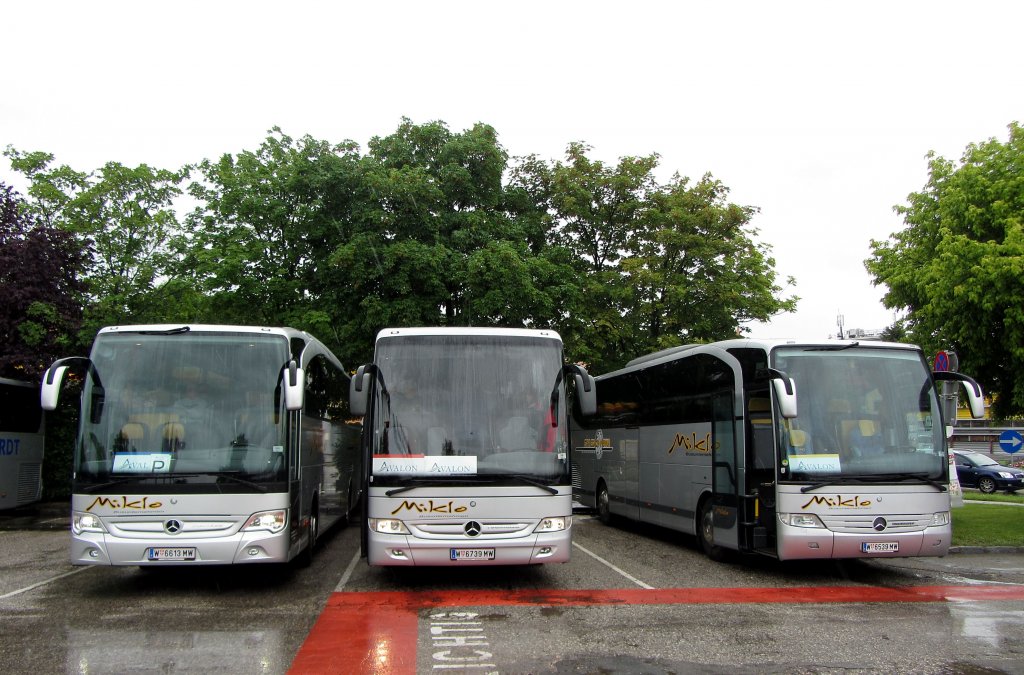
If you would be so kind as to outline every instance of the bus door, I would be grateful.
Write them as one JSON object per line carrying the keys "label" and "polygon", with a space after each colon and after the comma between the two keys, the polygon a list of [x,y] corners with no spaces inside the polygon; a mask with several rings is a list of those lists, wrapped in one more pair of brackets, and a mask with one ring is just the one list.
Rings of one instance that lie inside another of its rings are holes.
{"label": "bus door", "polygon": [[714,396],[713,403],[712,447],[712,474],[714,541],[716,546],[737,551],[741,540],[740,533],[740,467],[737,460],[736,421],[733,390],[723,390]]}

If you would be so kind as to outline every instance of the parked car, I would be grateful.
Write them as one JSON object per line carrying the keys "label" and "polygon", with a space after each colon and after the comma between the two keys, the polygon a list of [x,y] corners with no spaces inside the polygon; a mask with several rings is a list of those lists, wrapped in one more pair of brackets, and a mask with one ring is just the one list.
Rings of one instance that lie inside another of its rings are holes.
{"label": "parked car", "polygon": [[1012,493],[1019,489],[1024,489],[1024,470],[1013,467],[1003,466],[989,456],[977,452],[954,450],[953,453],[959,482],[962,486],[978,488],[982,493],[992,493],[999,489]]}

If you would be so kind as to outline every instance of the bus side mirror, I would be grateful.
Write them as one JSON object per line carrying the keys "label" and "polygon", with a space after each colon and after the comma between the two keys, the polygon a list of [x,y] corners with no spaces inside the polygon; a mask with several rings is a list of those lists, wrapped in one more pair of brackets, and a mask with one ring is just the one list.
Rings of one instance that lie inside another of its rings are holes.
{"label": "bus side mirror", "polygon": [[974,419],[979,419],[984,417],[984,399],[982,390],[979,384],[972,378],[961,373],[947,372],[939,371],[941,372],[933,372],[933,378],[937,381],[956,381],[962,383],[966,394],[971,414]]}
{"label": "bus side mirror", "polygon": [[40,403],[43,410],[48,411],[52,411],[56,409],[58,404],[60,391],[64,375],[69,366],[53,364],[45,373],[42,381],[40,393]]}
{"label": "bus side mirror", "polygon": [[773,377],[772,383],[779,406],[780,413],[782,417],[788,419],[795,418],[798,413],[796,388],[794,380],[783,374],[781,377]]}
{"label": "bus side mirror", "polygon": [[304,403],[304,386],[305,382],[303,369],[298,367],[293,359],[289,363],[284,373],[284,383],[285,405],[287,410],[291,411],[302,410]]}
{"label": "bus side mirror", "polygon": [[577,366],[577,370],[574,374],[574,378],[576,387],[576,393],[579,403],[581,414],[588,417],[595,415],[597,410],[596,397],[596,388],[594,378],[588,374],[586,370],[581,366]]}
{"label": "bus side mirror", "polygon": [[349,411],[354,416],[364,416],[366,411],[370,386],[370,374],[366,372],[367,368],[364,365],[359,367],[350,382],[349,403]]}

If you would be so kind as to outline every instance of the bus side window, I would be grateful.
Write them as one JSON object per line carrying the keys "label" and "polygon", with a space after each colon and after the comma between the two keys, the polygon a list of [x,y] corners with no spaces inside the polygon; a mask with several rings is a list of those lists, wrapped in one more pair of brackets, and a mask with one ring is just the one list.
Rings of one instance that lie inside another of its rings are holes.
{"label": "bus side window", "polygon": [[748,404],[748,412],[751,428],[754,453],[754,464],[756,469],[773,469],[775,464],[774,455],[774,431],[772,419],[770,398],[764,397],[752,397]]}

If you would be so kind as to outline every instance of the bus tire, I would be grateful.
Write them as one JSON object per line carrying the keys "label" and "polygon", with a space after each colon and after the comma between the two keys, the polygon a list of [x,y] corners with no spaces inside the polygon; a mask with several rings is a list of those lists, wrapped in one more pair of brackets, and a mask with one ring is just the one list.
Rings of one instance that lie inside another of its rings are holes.
{"label": "bus tire", "polygon": [[708,558],[714,561],[720,561],[724,559],[725,555],[725,550],[720,546],[715,545],[714,540],[714,528],[712,498],[707,497],[701,501],[699,509],[699,519],[697,525],[697,535],[704,553]]}
{"label": "bus tire", "polygon": [[610,525],[612,521],[612,514],[610,510],[610,499],[607,487],[602,479],[597,485],[596,494],[596,506],[597,516],[600,522],[606,525]]}
{"label": "bus tire", "polygon": [[316,542],[318,538],[319,522],[319,516],[318,499],[314,497],[311,508],[309,523],[309,533],[307,545],[299,555],[297,561],[299,567],[304,568],[311,566],[313,560]]}

